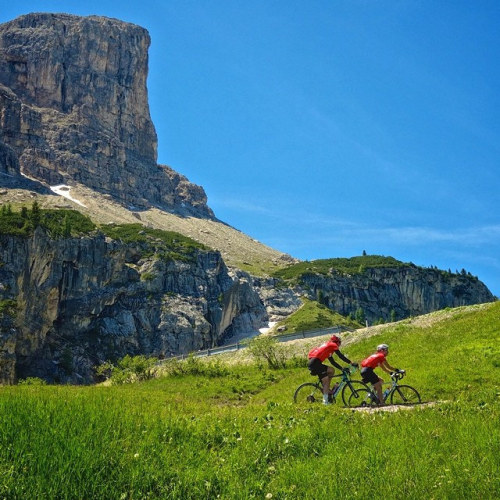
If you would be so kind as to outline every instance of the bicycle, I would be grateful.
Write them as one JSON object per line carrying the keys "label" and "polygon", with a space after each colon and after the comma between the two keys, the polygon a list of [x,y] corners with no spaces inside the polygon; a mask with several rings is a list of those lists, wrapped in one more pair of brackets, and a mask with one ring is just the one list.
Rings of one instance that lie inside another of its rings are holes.
{"label": "bicycle", "polygon": [[[406,374],[405,370],[398,370],[391,374],[392,383],[390,388],[385,390],[383,394],[383,401],[385,402],[389,400],[391,405],[402,405],[421,404],[421,397],[417,390],[411,386],[406,384],[402,385],[398,384],[398,381],[402,379]],[[373,406],[379,403],[378,397],[372,387],[368,399],[358,406]]]}
{"label": "bicycle", "polygon": [[[363,406],[369,398],[371,391],[369,387],[364,382],[356,380],[351,380],[351,375],[359,368],[355,367],[348,369],[344,369],[340,375],[334,375],[334,377],[341,377],[341,380],[330,396],[329,394],[329,402],[335,402],[337,394],[341,394],[342,400],[345,406],[352,407]],[[314,382],[307,382],[300,385],[295,391],[293,398],[295,403],[305,402],[316,403],[323,401],[323,387],[321,381]]]}

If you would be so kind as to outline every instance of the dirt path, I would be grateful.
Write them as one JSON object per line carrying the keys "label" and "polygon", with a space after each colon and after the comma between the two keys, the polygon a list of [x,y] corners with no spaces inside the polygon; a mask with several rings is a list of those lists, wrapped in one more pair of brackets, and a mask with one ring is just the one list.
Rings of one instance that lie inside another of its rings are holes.
{"label": "dirt path", "polygon": [[367,413],[371,413],[388,412],[393,413],[402,410],[411,410],[418,409],[424,407],[434,406],[438,403],[434,402],[426,402],[428,403],[423,403],[412,405],[389,405],[378,407],[369,407],[347,408],[349,410]]}

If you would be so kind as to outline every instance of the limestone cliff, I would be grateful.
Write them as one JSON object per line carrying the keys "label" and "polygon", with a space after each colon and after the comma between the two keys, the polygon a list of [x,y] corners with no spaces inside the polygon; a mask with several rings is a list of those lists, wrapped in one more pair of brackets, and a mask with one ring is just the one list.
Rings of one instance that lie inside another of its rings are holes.
{"label": "limestone cliff", "polygon": [[17,176],[21,173],[50,185],[76,182],[109,195],[126,204],[141,207],[155,206],[178,213],[207,217],[214,217],[202,188],[189,182],[185,177],[166,166],[157,165],[157,136],[150,117],[146,85],[150,39],[146,30],[138,26],[103,17],[80,17],[63,14],[28,14],[0,26],[0,172]]}
{"label": "limestone cliff", "polygon": [[218,252],[197,249],[187,256],[166,257],[160,246],[147,252],[140,244],[126,243],[105,236],[100,233],[83,237],[53,239],[39,226],[31,237],[0,235],[0,334],[0,382],[12,383],[19,377],[35,376],[58,382],[89,382],[93,380],[93,367],[106,360],[115,360],[127,355],[142,354],[160,356],[189,352],[214,346],[228,333],[241,328],[256,329],[265,323],[267,313],[257,294],[249,285],[250,278],[241,273],[239,277],[230,275]]}
{"label": "limestone cliff", "polygon": [[[333,271],[327,274],[306,273],[300,277],[300,283],[291,286],[297,296],[304,295],[314,300],[318,300],[331,309],[345,316],[354,315],[360,308],[367,321],[371,324],[381,319],[387,321],[425,314],[434,311],[449,307],[456,307],[494,301],[495,297],[481,281],[470,275],[450,272],[429,268],[423,268],[408,264],[395,267],[366,268],[363,272],[350,274]],[[290,303],[289,290],[281,288],[281,296],[285,304]]]}

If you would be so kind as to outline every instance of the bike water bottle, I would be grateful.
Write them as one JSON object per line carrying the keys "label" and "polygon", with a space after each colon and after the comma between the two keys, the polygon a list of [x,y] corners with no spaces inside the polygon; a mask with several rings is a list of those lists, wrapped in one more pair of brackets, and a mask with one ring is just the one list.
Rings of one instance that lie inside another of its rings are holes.
{"label": "bike water bottle", "polygon": [[389,389],[386,389],[383,394],[383,399],[385,400],[388,395],[390,391]]}

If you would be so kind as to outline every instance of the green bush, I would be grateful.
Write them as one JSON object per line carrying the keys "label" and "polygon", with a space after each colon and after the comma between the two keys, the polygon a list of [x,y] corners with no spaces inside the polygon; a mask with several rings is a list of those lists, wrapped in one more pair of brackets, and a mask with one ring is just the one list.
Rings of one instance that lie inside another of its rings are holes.
{"label": "green bush", "polygon": [[266,361],[268,368],[275,369],[284,368],[286,365],[286,353],[282,346],[274,337],[266,335],[260,335],[251,339],[248,345],[248,351],[261,363]]}
{"label": "green bush", "polygon": [[47,385],[46,381],[37,377],[28,377],[25,379],[21,379],[18,381],[18,385],[41,386]]}
{"label": "green bush", "polygon": [[27,210],[24,206],[19,213],[3,208],[0,212],[0,234],[4,234],[28,237],[32,235],[35,228],[39,226],[43,229],[53,238],[87,235],[95,230],[96,226],[88,217],[75,210],[59,209],[40,209],[38,203],[34,202],[31,210]]}
{"label": "green bush", "polygon": [[229,374],[229,368],[218,359],[207,361],[207,358],[197,358],[191,353],[185,360],[174,359],[166,361],[163,365],[166,373],[171,376],[184,376],[189,375],[215,377],[221,377]]}
{"label": "green bush", "polygon": [[11,316],[15,314],[17,308],[17,304],[16,300],[10,299],[3,299],[5,300],[0,300],[0,314],[6,314]]}
{"label": "green bush", "polygon": [[113,385],[117,385],[143,381],[152,379],[154,376],[157,362],[157,358],[153,357],[148,357],[143,355],[133,356],[127,355],[115,365],[109,362],[104,363],[96,368],[96,374],[102,378],[109,379]]}
{"label": "green bush", "polygon": [[143,257],[155,255],[156,257],[165,261],[184,261],[189,262],[195,259],[197,251],[202,250],[209,250],[206,246],[178,233],[148,228],[138,223],[136,224],[127,224],[119,225],[113,224],[100,226],[101,231],[109,237],[123,242],[127,244],[136,244],[142,248],[142,253]]}

